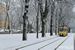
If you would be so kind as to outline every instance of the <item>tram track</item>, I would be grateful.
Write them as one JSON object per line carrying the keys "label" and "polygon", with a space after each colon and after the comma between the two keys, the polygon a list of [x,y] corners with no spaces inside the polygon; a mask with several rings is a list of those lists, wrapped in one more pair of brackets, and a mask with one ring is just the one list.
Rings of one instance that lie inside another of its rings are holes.
{"label": "tram track", "polygon": [[[55,42],[63,38],[58,38],[60,39],[57,39],[43,46],[37,49],[39,50]],[[69,37],[71,36],[68,36],[65,40]],[[57,48],[56,47],[56,49],[57,49]],[[54,50],[55,50],[55,49],[54,48]]]}
{"label": "tram track", "polygon": [[43,46],[38,49],[39,50],[55,42],[63,38],[58,38],[60,39],[57,39]]}
{"label": "tram track", "polygon": [[17,48],[14,50],[17,50],[27,47],[40,43],[50,40],[57,38],[59,37],[54,37],[52,38],[51,38],[41,41],[30,44]]}
{"label": "tram track", "polygon": [[54,50],[55,50],[65,42],[71,35],[69,36],[58,45]]}
{"label": "tram track", "polygon": [[[55,40],[39,48],[36,50],[39,50],[55,42],[63,38],[53,37],[53,38],[49,38],[41,41],[30,44],[22,46],[18,45],[19,46],[21,46],[14,49],[17,50],[22,49],[26,47],[27,47],[38,44],[46,41],[51,40],[57,38],[59,38]],[[65,40],[54,49],[55,50],[63,43],[71,36],[68,36]],[[10,47],[10,49],[13,48],[15,47]]]}

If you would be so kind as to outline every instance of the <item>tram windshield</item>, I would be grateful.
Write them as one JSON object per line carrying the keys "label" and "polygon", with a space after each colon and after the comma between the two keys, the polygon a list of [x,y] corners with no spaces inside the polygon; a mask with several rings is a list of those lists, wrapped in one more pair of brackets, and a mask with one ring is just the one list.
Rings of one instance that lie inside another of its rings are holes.
{"label": "tram windshield", "polygon": [[60,31],[63,31],[63,28],[61,28]]}

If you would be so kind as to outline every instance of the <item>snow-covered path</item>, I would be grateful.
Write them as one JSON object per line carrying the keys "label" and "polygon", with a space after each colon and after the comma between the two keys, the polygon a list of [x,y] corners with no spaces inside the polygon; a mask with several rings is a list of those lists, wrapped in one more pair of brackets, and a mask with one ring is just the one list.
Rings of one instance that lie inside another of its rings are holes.
{"label": "snow-covered path", "polygon": [[[39,50],[46,50],[48,48],[48,50],[52,49],[51,50],[55,50],[56,47],[57,47],[59,44],[61,44],[56,50],[74,50],[74,39],[73,39],[73,35],[71,35],[65,42],[63,42],[67,37],[62,37],[62,39],[59,40],[60,41],[54,42],[53,44],[51,44]],[[63,42],[63,43],[62,43]],[[62,43],[62,44],[61,44]]]}
{"label": "snow-covered path", "polygon": [[57,50],[74,50],[74,37],[73,39],[74,35],[73,35],[67,39]]}
{"label": "snow-covered path", "polygon": [[[68,35],[67,37],[60,37],[56,35],[53,35],[53,36],[49,36],[49,33],[46,34],[46,37],[43,38],[41,37],[41,34],[39,34],[39,38],[38,39],[36,38],[36,34],[34,33],[34,34],[29,34],[27,35],[27,41],[22,41],[22,34],[2,34],[0,35],[0,50],[15,50],[15,49],[18,49],[18,50],[38,50],[41,47],[48,44],[48,43],[51,43],[51,42],[56,41],[56,42],[53,43],[45,47],[40,49],[40,50],[54,50],[55,47],[57,47],[63,40],[66,39],[69,35],[72,35],[57,50],[61,50],[62,49],[62,50],[74,50],[74,39],[73,39],[73,36],[74,34],[71,34],[71,33]],[[34,44],[35,45],[27,46],[27,45],[29,45],[29,44]],[[23,46],[27,46],[27,47],[23,47]],[[44,42],[41,42],[41,41],[44,41]],[[40,42],[40,43],[37,43],[37,42]],[[37,43],[37,44],[34,44],[34,43]],[[23,48],[20,48],[20,47],[23,47]],[[47,39],[49,39],[48,41]],[[46,39],[47,41],[45,41]],[[69,47],[69,49],[67,49]],[[19,47],[20,49],[18,49]],[[54,38],[52,39],[52,38]],[[57,41],[56,40],[57,40]]]}

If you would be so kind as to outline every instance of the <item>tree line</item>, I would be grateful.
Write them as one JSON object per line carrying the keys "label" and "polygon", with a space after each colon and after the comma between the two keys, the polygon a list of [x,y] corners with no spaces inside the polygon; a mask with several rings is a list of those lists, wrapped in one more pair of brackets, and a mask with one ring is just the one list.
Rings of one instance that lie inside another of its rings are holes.
{"label": "tree line", "polygon": [[[22,23],[23,25],[23,40],[27,40],[27,29],[29,33],[29,26],[31,21],[27,19],[31,18],[27,15],[28,13],[33,15],[32,13],[33,12],[29,10],[33,10],[34,15],[35,15],[35,20],[33,17],[33,20],[31,24],[34,29],[36,30],[37,34],[36,38],[37,37],[38,38],[39,29],[40,31],[41,29],[42,37],[45,37],[45,33],[49,32],[51,37],[52,36],[54,31],[56,36],[58,32],[58,27],[63,26],[65,26],[69,28],[69,22],[71,18],[72,10],[74,4],[73,0],[18,0],[12,1],[14,0],[9,0],[7,1],[6,1],[7,15],[7,16],[9,19],[9,31],[10,29],[9,33],[12,33],[12,31],[14,28],[13,27],[13,23],[19,23],[19,25],[22,26],[20,24]],[[18,22],[22,22],[20,23]],[[32,24],[33,23],[35,24]],[[33,27],[34,26],[36,27]]]}

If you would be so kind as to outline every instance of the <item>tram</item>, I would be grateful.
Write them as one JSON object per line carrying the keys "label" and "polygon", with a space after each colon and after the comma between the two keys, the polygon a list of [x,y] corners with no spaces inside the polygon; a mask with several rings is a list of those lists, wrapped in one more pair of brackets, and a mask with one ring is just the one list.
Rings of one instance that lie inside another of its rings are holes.
{"label": "tram", "polygon": [[68,28],[66,27],[59,27],[58,30],[58,35],[61,36],[67,36],[68,34]]}

